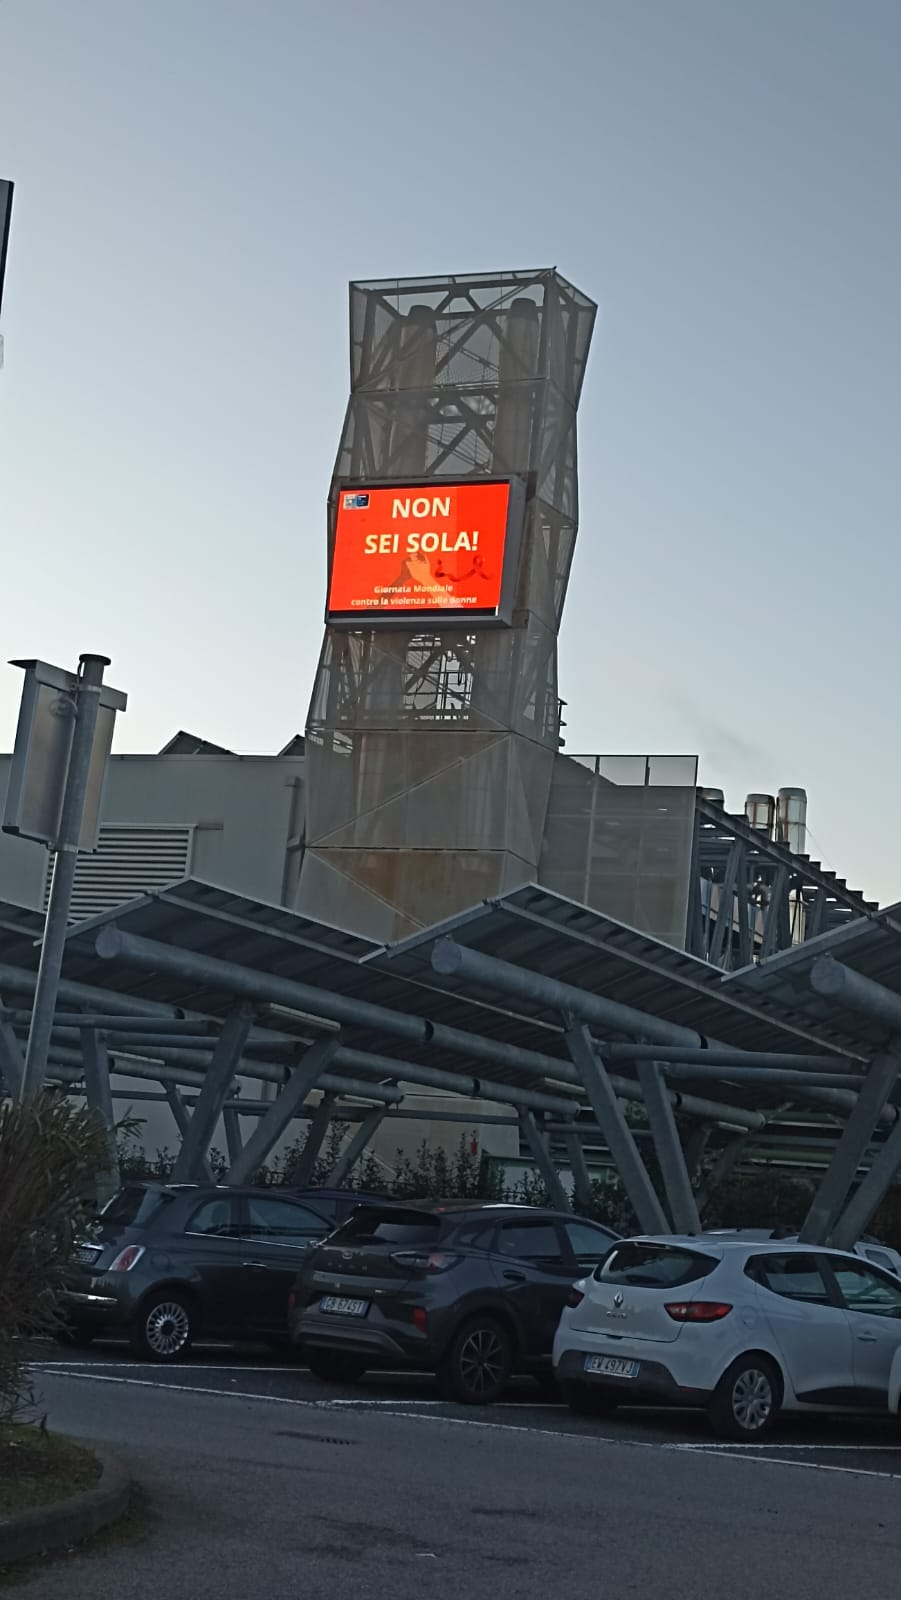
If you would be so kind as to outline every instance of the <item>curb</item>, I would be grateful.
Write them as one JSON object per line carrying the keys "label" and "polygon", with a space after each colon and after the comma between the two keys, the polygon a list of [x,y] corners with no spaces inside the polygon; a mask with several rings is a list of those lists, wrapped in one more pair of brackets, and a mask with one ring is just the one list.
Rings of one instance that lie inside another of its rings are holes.
{"label": "curb", "polygon": [[95,1487],[65,1499],[6,1518],[0,1518],[0,1568],[9,1564],[81,1543],[112,1523],[128,1509],[132,1486],[130,1476],[122,1465],[103,1451],[94,1450],[102,1466],[101,1478]]}

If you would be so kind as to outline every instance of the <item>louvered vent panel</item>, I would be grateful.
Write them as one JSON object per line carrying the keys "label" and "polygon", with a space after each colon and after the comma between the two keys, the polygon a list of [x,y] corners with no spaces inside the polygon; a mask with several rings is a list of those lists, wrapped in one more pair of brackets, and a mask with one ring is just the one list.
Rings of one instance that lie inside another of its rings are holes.
{"label": "louvered vent panel", "polygon": [[[98,848],[95,854],[80,856],[77,866],[71,913],[72,922],[99,915],[152,890],[161,888],[188,877],[192,829],[188,826],[109,827],[101,827]],[[44,895],[45,911],[49,899],[52,865],[52,856],[48,864]]]}

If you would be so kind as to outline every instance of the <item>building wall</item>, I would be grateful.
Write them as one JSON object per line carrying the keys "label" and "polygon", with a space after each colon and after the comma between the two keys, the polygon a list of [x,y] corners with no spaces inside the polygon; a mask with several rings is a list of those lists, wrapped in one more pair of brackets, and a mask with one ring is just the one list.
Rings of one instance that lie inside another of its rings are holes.
{"label": "building wall", "polygon": [[[96,857],[81,858],[81,879],[99,894],[107,883],[107,897],[116,903],[186,874],[276,905],[292,902],[298,877],[303,831],[303,756],[259,756],[158,754],[113,756],[110,760],[102,814],[101,850]],[[49,856],[42,846],[0,833],[0,899],[40,909],[44,901]],[[5,793],[10,757],[0,755],[0,797]],[[186,842],[187,870],[181,870],[181,831],[191,830]]]}

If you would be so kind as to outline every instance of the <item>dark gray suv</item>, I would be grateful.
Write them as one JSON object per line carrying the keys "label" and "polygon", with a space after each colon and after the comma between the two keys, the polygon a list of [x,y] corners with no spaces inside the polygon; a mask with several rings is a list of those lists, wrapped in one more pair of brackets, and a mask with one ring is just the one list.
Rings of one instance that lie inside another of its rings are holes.
{"label": "dark gray suv", "polygon": [[308,1201],[271,1189],[137,1183],[126,1186],[101,1213],[90,1236],[77,1246],[64,1297],[67,1341],[86,1345],[98,1333],[125,1332],[139,1357],[161,1362],[179,1359],[198,1334],[274,1343],[287,1341],[288,1296],[305,1250],[330,1232],[334,1224]]}
{"label": "dark gray suv", "polygon": [[603,1260],[618,1235],[597,1224],[547,1210],[462,1202],[442,1204],[367,1206],[305,1257],[292,1296],[290,1331],[312,1372],[324,1380],[354,1382],[370,1367],[409,1368],[435,1372],[446,1396],[472,1405],[492,1401],[502,1392],[512,1372],[528,1372],[550,1381],[550,1356],[559,1317],[571,1285]]}

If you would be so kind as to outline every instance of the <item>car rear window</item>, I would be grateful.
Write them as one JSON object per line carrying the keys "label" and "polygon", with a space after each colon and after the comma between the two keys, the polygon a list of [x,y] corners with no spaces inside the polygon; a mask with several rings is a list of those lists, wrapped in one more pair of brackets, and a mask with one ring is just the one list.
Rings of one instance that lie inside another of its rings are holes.
{"label": "car rear window", "polygon": [[441,1218],[424,1213],[395,1210],[383,1212],[373,1207],[366,1207],[347,1220],[331,1237],[329,1244],[377,1242],[395,1245],[417,1245],[434,1243],[441,1231]]}
{"label": "car rear window", "polygon": [[125,1227],[146,1225],[165,1205],[171,1203],[173,1196],[163,1191],[133,1185],[126,1187],[110,1200],[100,1214],[100,1223]]}
{"label": "car rear window", "polygon": [[596,1270],[594,1276],[598,1281],[641,1287],[675,1288],[696,1281],[708,1275],[718,1263],[713,1257],[681,1247],[630,1242],[616,1246]]}

